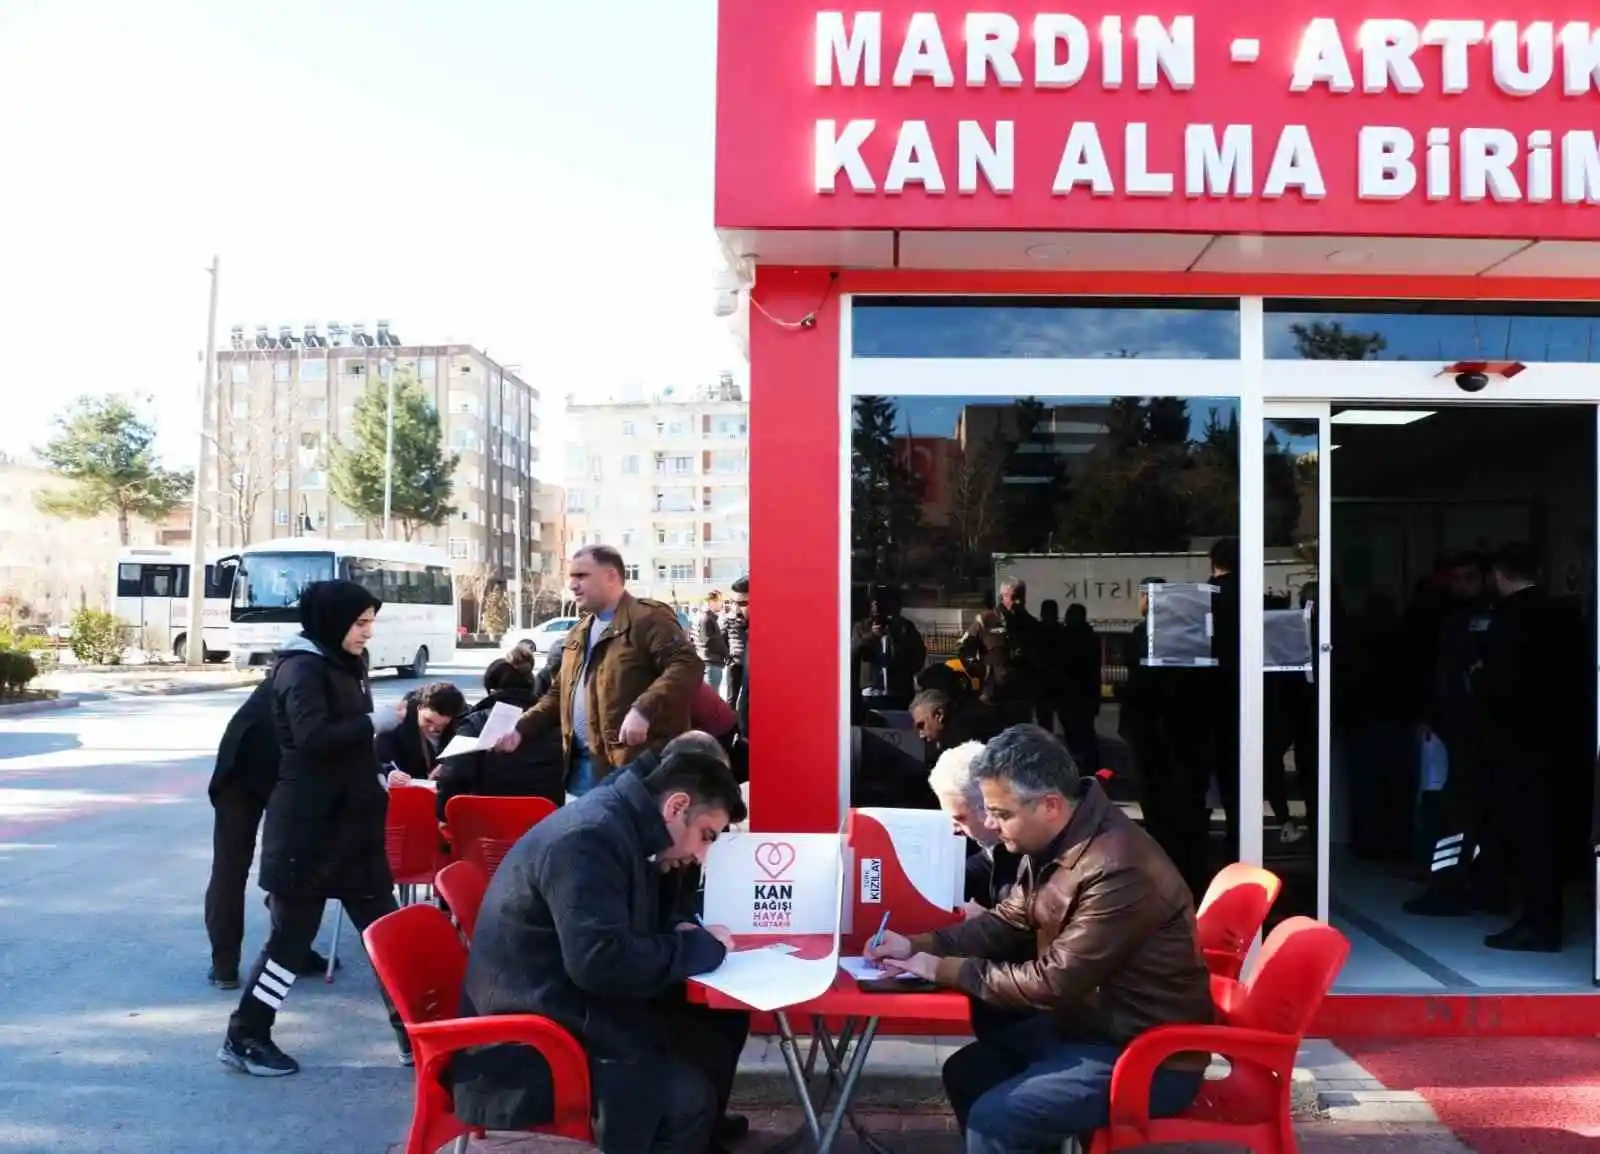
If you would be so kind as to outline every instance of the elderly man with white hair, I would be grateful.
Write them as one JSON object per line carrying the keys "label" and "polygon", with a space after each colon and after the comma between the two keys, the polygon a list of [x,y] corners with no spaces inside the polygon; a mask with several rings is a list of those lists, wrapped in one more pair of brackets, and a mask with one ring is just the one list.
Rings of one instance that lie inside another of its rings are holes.
{"label": "elderly man with white hair", "polygon": [[[966,835],[977,847],[967,860],[964,916],[969,920],[979,917],[1000,903],[1016,883],[1022,858],[1001,845],[998,832],[988,824],[986,807],[971,765],[986,746],[982,742],[970,741],[946,750],[937,760],[928,780],[943,812],[951,818],[958,831]],[[974,1037],[986,1037],[1004,1030],[1028,1015],[999,1009],[973,997],[970,1008]]]}
{"label": "elderly man with white hair", "polygon": [[977,850],[968,857],[966,876],[966,913],[969,918],[977,916],[998,904],[1015,883],[1021,859],[1000,845],[998,832],[988,824],[982,794],[971,770],[972,762],[985,748],[982,742],[970,741],[944,751],[937,760],[929,776],[929,785],[944,813],[950,817],[958,830],[974,842]]}

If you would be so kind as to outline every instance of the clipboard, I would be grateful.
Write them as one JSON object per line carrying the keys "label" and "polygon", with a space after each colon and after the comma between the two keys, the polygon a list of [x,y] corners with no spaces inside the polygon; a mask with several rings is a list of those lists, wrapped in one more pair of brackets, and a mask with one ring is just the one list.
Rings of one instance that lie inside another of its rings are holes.
{"label": "clipboard", "polygon": [[857,986],[862,992],[899,994],[910,993],[923,993],[938,992],[942,989],[938,984],[921,978],[909,978],[892,977],[888,978],[857,979]]}

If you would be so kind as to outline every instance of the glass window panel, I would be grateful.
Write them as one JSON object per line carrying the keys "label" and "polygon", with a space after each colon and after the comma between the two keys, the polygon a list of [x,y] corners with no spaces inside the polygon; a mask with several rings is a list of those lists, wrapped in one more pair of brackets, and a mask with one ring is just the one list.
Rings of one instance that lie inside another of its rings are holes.
{"label": "glass window panel", "polygon": [[1109,300],[1094,298],[866,298],[857,298],[852,309],[852,355],[864,358],[895,357],[937,358],[1236,359],[1240,352],[1239,304],[1233,297],[1212,301]]}

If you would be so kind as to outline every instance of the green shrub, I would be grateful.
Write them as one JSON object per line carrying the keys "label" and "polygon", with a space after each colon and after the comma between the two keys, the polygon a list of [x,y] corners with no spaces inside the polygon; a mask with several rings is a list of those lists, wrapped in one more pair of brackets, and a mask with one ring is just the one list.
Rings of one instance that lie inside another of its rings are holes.
{"label": "green shrub", "polygon": [[0,648],[0,696],[13,696],[22,693],[39,673],[38,666],[31,655],[16,649]]}
{"label": "green shrub", "polygon": [[83,607],[75,613],[71,623],[72,634],[69,647],[80,662],[95,665],[117,665],[121,663],[125,647],[122,623],[113,613]]}

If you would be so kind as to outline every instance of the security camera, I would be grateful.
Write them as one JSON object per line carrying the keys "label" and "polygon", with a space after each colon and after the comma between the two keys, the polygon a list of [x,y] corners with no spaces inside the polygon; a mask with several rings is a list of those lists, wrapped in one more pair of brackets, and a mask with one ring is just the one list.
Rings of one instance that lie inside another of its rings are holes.
{"label": "security camera", "polygon": [[739,312],[740,294],[738,290],[719,289],[714,295],[713,308],[714,315],[719,318],[727,318],[735,315]]}
{"label": "security camera", "polygon": [[1486,388],[1489,381],[1488,375],[1480,371],[1468,371],[1457,374],[1454,379],[1457,386],[1464,391],[1470,393],[1477,393]]}

